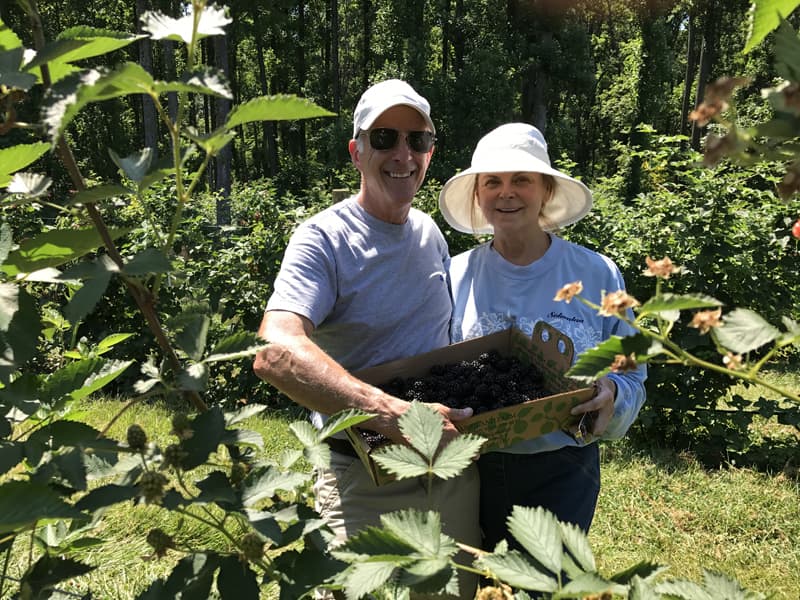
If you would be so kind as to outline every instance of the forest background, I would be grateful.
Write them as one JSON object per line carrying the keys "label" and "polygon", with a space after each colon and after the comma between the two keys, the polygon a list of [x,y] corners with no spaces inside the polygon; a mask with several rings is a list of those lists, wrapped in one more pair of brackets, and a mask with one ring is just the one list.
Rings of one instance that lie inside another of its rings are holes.
{"label": "forest background", "polygon": [[[440,221],[454,255],[478,240],[447,229],[435,205],[441,182],[467,164],[474,142],[491,127],[511,119],[533,122],[546,132],[554,161],[587,182],[596,195],[594,212],[562,235],[605,253],[620,265],[632,295],[648,302],[640,309],[641,325],[676,342],[663,354],[636,345],[636,354],[649,359],[648,401],[629,437],[645,447],[686,451],[707,465],[744,465],[798,479],[798,393],[771,381],[797,369],[798,264],[799,164],[796,149],[800,50],[795,17],[761,26],[766,39],[753,42],[752,9],[797,6],[793,0],[753,2],[485,2],[231,3],[225,12],[194,3],[208,18],[203,38],[193,36],[191,19],[178,2],[18,2],[0,4],[1,181],[8,191],[2,204],[0,310],[0,404],[7,419],[1,423],[0,464],[7,476],[0,489],[0,547],[10,552],[18,533],[30,531],[30,546],[49,550],[26,570],[20,584],[50,589],[56,563],[62,579],[81,573],[85,567],[54,556],[90,543],[83,518],[132,499],[186,516],[194,504],[237,549],[195,553],[178,563],[171,579],[151,587],[193,585],[185,565],[200,559],[205,583],[220,568],[219,580],[233,594],[243,555],[274,581],[301,572],[323,578],[289,551],[272,563],[263,556],[264,536],[277,546],[293,547],[302,533],[305,561],[316,545],[313,515],[301,515],[303,502],[280,514],[294,524],[281,532],[248,508],[264,500],[282,506],[294,498],[282,486],[294,485],[301,499],[309,478],[249,462],[260,436],[227,428],[269,406],[291,417],[297,414],[291,403],[254,377],[249,367],[257,326],[289,234],[299,222],[359,185],[346,150],[353,104],[367,84],[390,76],[408,79],[431,100],[439,138],[433,163],[417,204]],[[173,415],[172,431],[180,440],[160,450],[134,425],[121,445],[104,435],[134,404],[162,398],[171,407],[194,405],[198,416]],[[720,306],[725,308],[724,326],[709,336],[679,319],[681,310]],[[101,431],[86,425],[83,399],[102,388],[116,413]],[[314,464],[323,459],[321,433],[292,425],[306,450],[280,459],[283,471],[303,457]],[[644,258],[668,256],[682,268],[662,283],[644,273]],[[218,445],[232,462],[189,489],[182,478],[193,469],[210,467]],[[241,540],[205,508],[208,503],[246,519]],[[733,388],[735,374],[748,387],[768,362],[767,387]],[[175,542],[157,531],[148,541],[158,554]],[[681,364],[679,348],[694,353],[703,368]],[[122,482],[86,490],[115,471]],[[121,32],[138,30],[142,16],[149,34],[137,39]],[[34,162],[40,174],[16,171]],[[362,418],[346,414],[336,428]],[[177,479],[169,491],[162,470]],[[40,49],[33,62],[23,47]],[[48,83],[45,62],[58,83]],[[179,16],[173,21],[148,9]]]}

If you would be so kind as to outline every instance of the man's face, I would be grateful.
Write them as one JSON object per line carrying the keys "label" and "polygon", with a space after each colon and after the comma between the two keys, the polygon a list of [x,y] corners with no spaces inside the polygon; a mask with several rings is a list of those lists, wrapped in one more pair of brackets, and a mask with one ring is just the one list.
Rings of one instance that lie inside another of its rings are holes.
{"label": "man's face", "polygon": [[418,111],[408,106],[398,105],[387,110],[379,116],[370,129],[386,128],[398,130],[399,134],[396,144],[388,150],[377,150],[371,146],[368,133],[362,133],[358,145],[354,139],[350,144],[350,151],[353,162],[362,174],[362,187],[360,197],[362,204],[366,210],[378,218],[391,222],[400,222],[404,221],[414,196],[422,184],[433,152],[432,148],[427,152],[415,152],[410,148],[406,137],[409,132],[429,130],[423,117]]}

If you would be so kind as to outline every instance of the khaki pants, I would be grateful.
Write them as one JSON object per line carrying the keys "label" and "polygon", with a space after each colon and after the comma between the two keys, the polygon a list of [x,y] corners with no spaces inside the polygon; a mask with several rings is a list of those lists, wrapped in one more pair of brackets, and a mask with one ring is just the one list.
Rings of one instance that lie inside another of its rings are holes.
{"label": "khaki pants", "polygon": [[[376,486],[372,481],[367,471],[359,459],[332,452],[330,469],[318,472],[315,487],[316,509],[324,517],[335,534],[334,544],[340,544],[348,537],[369,526],[380,526],[380,515],[404,509],[433,510],[438,511],[441,517],[443,533],[460,542],[476,548],[480,548],[479,507],[479,478],[476,465],[472,465],[455,479],[434,481],[429,499],[425,483],[419,477]],[[458,600],[473,600],[478,582],[477,576],[458,569],[460,595]],[[473,557],[461,550],[455,557],[457,563],[471,565]],[[411,600],[424,597],[412,594]],[[453,596],[438,596],[438,598],[456,598]]]}

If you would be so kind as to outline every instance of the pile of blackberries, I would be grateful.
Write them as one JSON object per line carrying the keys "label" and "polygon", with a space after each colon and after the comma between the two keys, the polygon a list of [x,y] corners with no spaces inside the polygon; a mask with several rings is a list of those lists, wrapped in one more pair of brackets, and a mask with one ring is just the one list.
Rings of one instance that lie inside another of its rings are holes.
{"label": "pile of blackberries", "polygon": [[[473,360],[431,366],[425,376],[404,378],[398,377],[376,387],[392,395],[409,401],[436,402],[455,408],[472,407],[474,415],[489,411],[514,405],[548,395],[543,386],[543,375],[533,364],[523,362],[513,356],[503,356],[496,349],[482,354]],[[372,448],[384,438],[378,434],[362,430],[362,434]]]}
{"label": "pile of blackberries", "polygon": [[410,401],[437,402],[453,408],[471,407],[474,414],[514,405],[547,395],[543,386],[543,375],[534,365],[524,363],[515,357],[501,355],[496,349],[479,356],[473,360],[432,366],[426,376],[409,378],[395,378],[378,387],[390,394]]}

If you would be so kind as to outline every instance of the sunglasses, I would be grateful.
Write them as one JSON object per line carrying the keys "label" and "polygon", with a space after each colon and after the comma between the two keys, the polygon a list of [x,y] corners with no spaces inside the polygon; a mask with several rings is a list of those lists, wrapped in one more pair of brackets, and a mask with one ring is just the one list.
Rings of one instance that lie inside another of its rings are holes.
{"label": "sunglasses", "polygon": [[[376,150],[383,151],[390,150],[396,146],[400,137],[401,132],[395,129],[387,128],[376,128],[368,131],[369,141],[372,148]],[[410,149],[416,153],[426,153],[430,151],[434,144],[436,139],[434,133],[427,131],[410,131],[405,134],[405,138]]]}

